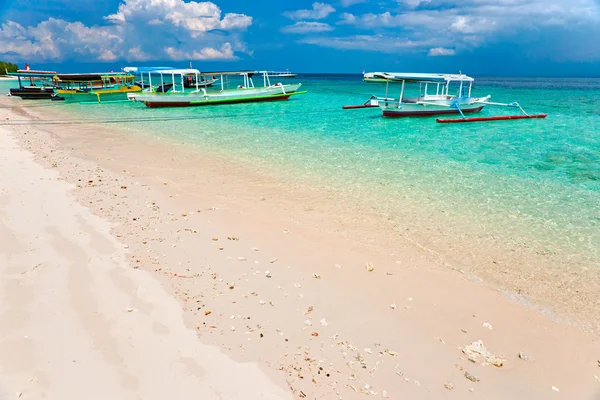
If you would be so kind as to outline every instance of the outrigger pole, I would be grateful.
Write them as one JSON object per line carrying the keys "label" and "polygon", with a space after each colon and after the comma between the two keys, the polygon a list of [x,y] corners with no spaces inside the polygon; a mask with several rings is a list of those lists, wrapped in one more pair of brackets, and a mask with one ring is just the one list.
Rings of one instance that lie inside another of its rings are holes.
{"label": "outrigger pole", "polygon": [[510,103],[500,103],[485,101],[480,101],[475,103],[489,105],[502,106],[519,108],[522,111],[524,115],[495,116],[487,117],[482,117],[466,118],[457,102],[449,106],[452,108],[456,108],[459,112],[462,118],[444,119],[436,119],[436,122],[441,123],[451,123],[474,122],[478,122],[502,120],[525,119],[539,119],[546,118],[548,114],[537,114],[533,115],[527,114],[523,108],[516,102]]}

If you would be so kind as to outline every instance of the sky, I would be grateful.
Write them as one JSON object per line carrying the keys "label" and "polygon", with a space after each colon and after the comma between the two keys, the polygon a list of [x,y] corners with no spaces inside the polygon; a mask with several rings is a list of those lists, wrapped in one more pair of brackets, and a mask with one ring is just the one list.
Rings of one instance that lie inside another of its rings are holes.
{"label": "sky", "polygon": [[384,2],[371,0],[293,1],[267,0],[219,0],[204,2],[185,0],[0,0],[0,59],[39,69],[50,68],[67,72],[83,71],[118,70],[126,66],[153,65],[187,67],[191,61],[193,67],[205,71],[220,69],[250,69],[289,70],[298,72],[359,73],[363,71],[461,72],[473,75],[519,76],[583,76],[600,77],[600,0],[389,0]]}

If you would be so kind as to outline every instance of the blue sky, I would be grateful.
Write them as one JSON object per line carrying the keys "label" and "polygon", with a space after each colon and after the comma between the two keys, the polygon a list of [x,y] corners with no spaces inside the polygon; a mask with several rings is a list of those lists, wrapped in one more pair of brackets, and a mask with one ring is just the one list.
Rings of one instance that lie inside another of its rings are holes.
{"label": "blue sky", "polygon": [[128,65],[159,65],[187,66],[191,60],[195,67],[202,70],[247,68],[252,69],[287,69],[302,72],[334,72],[359,73],[363,70],[462,72],[477,75],[600,76],[600,0],[391,0],[384,2],[369,0],[297,1],[263,0],[259,2],[240,0],[201,2],[186,0],[0,0],[0,58],[22,64],[27,62],[34,67],[76,70],[118,69]]}

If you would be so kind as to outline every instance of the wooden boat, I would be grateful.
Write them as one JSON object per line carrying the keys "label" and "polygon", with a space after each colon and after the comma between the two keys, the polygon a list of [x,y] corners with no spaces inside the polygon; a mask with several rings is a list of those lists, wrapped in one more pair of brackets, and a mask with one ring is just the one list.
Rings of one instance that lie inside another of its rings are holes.
{"label": "wooden boat", "polygon": [[[203,87],[209,87],[214,85],[216,81],[216,77],[208,77],[201,75],[197,69],[178,69],[167,67],[124,67],[123,71],[132,74],[136,76],[135,84],[143,89],[149,89],[153,87],[151,84],[152,79],[152,75],[162,75],[161,85],[154,88],[158,91],[166,92],[179,82],[175,81],[175,75],[182,77],[181,83],[184,89],[195,89]],[[165,75],[167,79],[167,83],[165,83]],[[169,74],[171,78],[169,81]]]}
{"label": "wooden boat", "polygon": [[[471,95],[474,79],[461,73],[457,74],[407,73],[390,73],[374,72],[364,74],[364,80],[367,82],[386,83],[386,92],[385,97],[371,96],[364,104],[343,107],[343,109],[354,109],[378,107],[382,109],[382,116],[387,117],[407,117],[457,114],[466,119],[465,114],[478,113],[487,105],[514,107],[519,108],[526,117],[531,118],[518,103],[498,103],[489,101],[490,96],[480,97],[475,97]],[[399,99],[390,98],[388,94],[390,84],[401,84]],[[416,97],[405,97],[406,84],[418,84],[418,93]],[[470,122],[498,119],[512,119],[501,116],[502,117],[473,118]],[[438,122],[447,122],[447,120],[438,120]],[[536,118],[543,118],[540,113]],[[432,92],[435,87],[435,94]]]}
{"label": "wooden boat", "polygon": [[[269,77],[284,78],[292,78],[297,76],[297,74],[295,73],[290,72],[288,70],[284,71],[266,71],[269,76]],[[261,71],[254,71],[257,73],[261,73]]]}
{"label": "wooden boat", "polygon": [[7,72],[7,76],[12,76],[17,78],[19,86],[18,88],[9,88],[9,96],[16,96],[21,98],[24,100],[34,100],[51,99],[56,96],[55,88],[51,80],[51,78],[57,73],[53,71],[42,71],[20,70],[17,72]]}
{"label": "wooden boat", "polygon": [[[291,96],[304,93],[298,91],[302,84],[271,84],[267,71],[234,71],[208,72],[200,73],[190,69],[178,70],[152,71],[149,75],[150,80],[152,75],[160,75],[161,83],[170,76],[172,82],[181,81],[181,85],[176,85],[168,93],[158,93],[155,91],[132,94],[128,97],[134,101],[142,102],[148,107],[176,107],[199,106],[286,100]],[[220,76],[221,91],[209,91],[199,85],[200,77],[210,78]],[[196,88],[192,91],[185,91],[185,81],[191,72],[195,75]],[[234,89],[228,89],[230,77],[242,78],[243,83]],[[263,87],[255,87],[252,78],[257,72],[263,75]]]}
{"label": "wooden boat", "polygon": [[57,87],[56,91],[59,96],[64,97],[66,101],[71,101],[83,103],[100,103],[110,101],[128,101],[127,93],[132,93],[141,92],[141,88],[134,84],[134,76],[129,74],[120,72],[116,73],[111,72],[109,73],[96,73],[58,74],[54,77],[54,81]]}

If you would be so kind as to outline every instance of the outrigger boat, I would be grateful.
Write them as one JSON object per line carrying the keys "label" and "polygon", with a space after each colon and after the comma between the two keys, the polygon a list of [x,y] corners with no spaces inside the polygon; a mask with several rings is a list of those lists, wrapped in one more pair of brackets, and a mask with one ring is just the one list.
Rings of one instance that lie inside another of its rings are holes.
{"label": "outrigger boat", "polygon": [[56,74],[53,79],[57,88],[56,93],[68,101],[74,101],[82,103],[95,103],[121,101],[127,101],[127,94],[130,93],[140,92],[142,89],[134,83],[134,75],[118,72],[109,72],[111,73],[73,74]]}
{"label": "outrigger boat", "polygon": [[[185,89],[190,89],[213,86],[217,80],[214,75],[211,79],[201,75],[199,70],[191,68],[185,69],[178,69],[167,67],[125,67],[122,71],[134,74],[139,79],[134,82],[143,89],[151,89],[152,74],[156,74],[161,75],[161,85],[154,89],[160,92],[166,92],[179,83],[176,82],[175,76],[181,77],[182,87]],[[148,81],[144,81],[145,77],[147,77]],[[166,76],[167,82],[164,81]]]}
{"label": "outrigger boat", "polygon": [[56,94],[54,86],[51,79],[57,72],[51,71],[20,70],[17,72],[6,72],[8,76],[13,76],[17,78],[19,86],[18,88],[9,88],[9,96],[16,96],[26,100],[59,99]]}
{"label": "outrigger boat", "polygon": [[[226,71],[198,73],[195,69],[152,71],[149,76],[151,86],[151,76],[158,74],[163,84],[165,76],[172,78],[171,82],[177,82],[176,75],[181,81],[181,90],[175,84],[172,89],[165,93],[157,93],[157,91],[130,94],[129,98],[134,101],[142,102],[148,107],[178,107],[214,105],[285,100],[294,95],[306,93],[298,91],[302,84],[271,84],[267,71]],[[221,91],[207,91],[206,88],[200,86],[201,79],[213,78],[219,76]],[[195,90],[185,92],[185,81],[190,71],[194,71]],[[229,89],[229,77],[242,78],[242,84],[233,89]],[[263,87],[255,87],[252,77],[258,73],[263,75]]]}
{"label": "outrigger boat", "polygon": [[[285,70],[287,71],[266,71],[267,73],[270,77],[285,78],[293,78],[297,76],[297,74],[295,73],[289,72],[289,70]],[[256,74],[263,72],[261,71],[255,71]]]}
{"label": "outrigger boat", "polygon": [[[344,106],[343,109],[354,109],[380,107],[384,117],[430,116],[436,115],[459,114],[461,119],[440,119],[436,121],[441,123],[450,122],[468,122],[530,118],[545,118],[547,114],[528,115],[518,103],[498,103],[489,101],[490,95],[483,97],[472,97],[471,92],[474,79],[461,73],[457,74],[392,73],[373,72],[364,74],[364,80],[368,82],[375,82],[386,83],[386,92],[385,97],[371,96],[364,104],[353,106]],[[464,114],[480,112],[486,105],[501,106],[519,108],[523,115],[511,116],[502,116],[471,118],[466,118]],[[419,84],[419,93],[417,97],[405,97],[405,88],[407,84]],[[399,98],[395,99],[388,96],[390,83],[397,83],[401,85]],[[456,91],[455,95],[450,93],[451,89]],[[432,93],[435,87],[435,94]]]}

